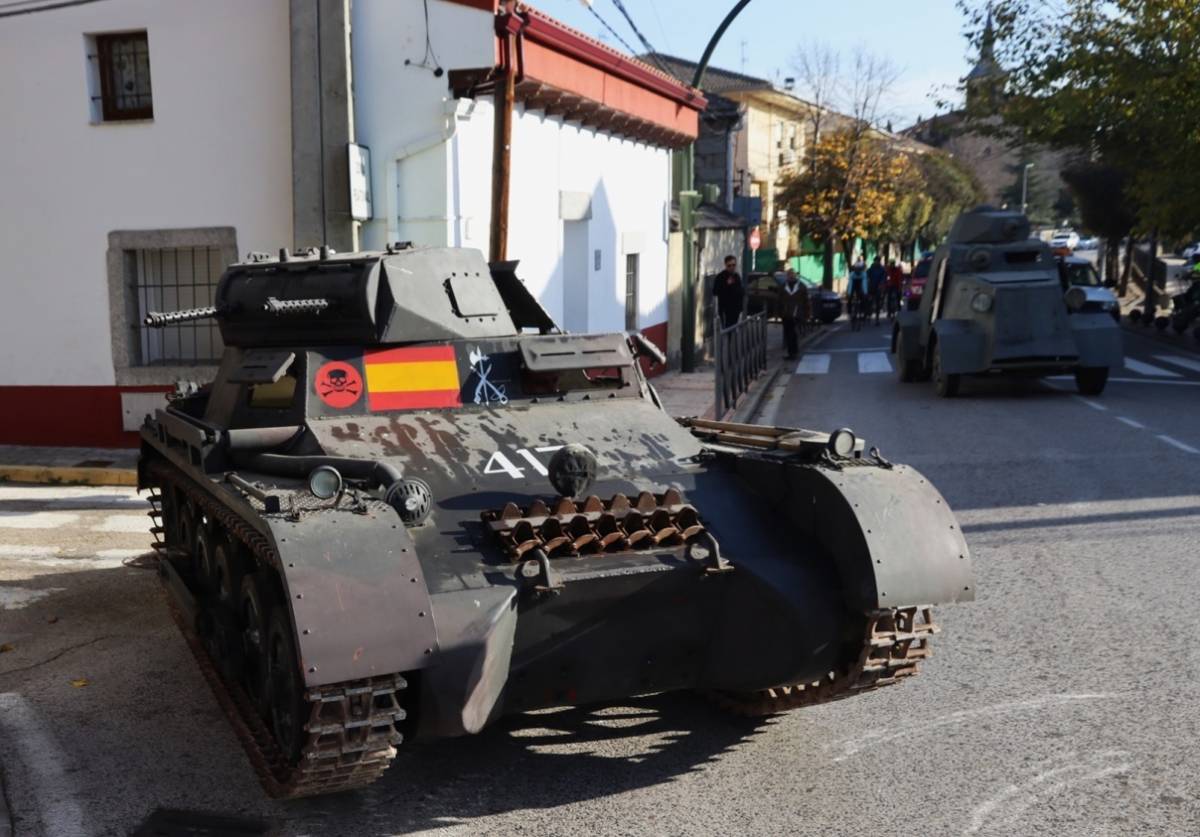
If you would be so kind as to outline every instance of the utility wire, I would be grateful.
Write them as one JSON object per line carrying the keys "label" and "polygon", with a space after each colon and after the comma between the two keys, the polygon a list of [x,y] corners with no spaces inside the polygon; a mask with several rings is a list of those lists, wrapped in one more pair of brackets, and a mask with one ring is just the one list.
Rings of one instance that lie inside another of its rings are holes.
{"label": "utility wire", "polygon": [[622,44],[631,55],[636,55],[636,52],[606,20],[595,10],[591,4],[587,4],[587,9],[604,27],[618,42]]}
{"label": "utility wire", "polygon": [[658,52],[642,33],[634,22],[623,1],[624,0],[612,0],[613,4],[624,18],[632,30],[647,52],[650,59],[660,70],[670,76],[674,77],[674,75],[661,61],[658,57]]}
{"label": "utility wire", "polygon": [[[55,2],[30,8],[7,11],[0,11],[0,18],[30,14],[83,5],[102,1],[100,0],[60,0],[60,2]],[[18,0],[18,2],[8,4],[8,6],[23,4]],[[0,8],[6,8],[1,5]]]}

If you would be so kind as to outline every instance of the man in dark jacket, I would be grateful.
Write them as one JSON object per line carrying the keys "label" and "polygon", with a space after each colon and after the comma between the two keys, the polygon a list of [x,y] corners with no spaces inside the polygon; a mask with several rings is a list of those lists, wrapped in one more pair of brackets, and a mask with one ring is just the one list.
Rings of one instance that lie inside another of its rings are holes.
{"label": "man in dark jacket", "polygon": [[875,324],[879,324],[881,303],[883,290],[887,277],[887,270],[882,266],[880,258],[876,257],[867,272],[868,284],[868,295],[874,314]]}
{"label": "man in dark jacket", "polygon": [[727,255],[724,261],[725,269],[714,278],[713,292],[723,327],[727,328],[737,323],[743,308],[744,289],[740,275],[736,270],[737,264],[736,258],[732,255]]}
{"label": "man in dark jacket", "polygon": [[791,360],[798,356],[798,328],[802,328],[807,316],[808,300],[807,287],[799,281],[793,269],[788,268],[784,284],[779,288],[781,317],[786,350],[786,359]]}

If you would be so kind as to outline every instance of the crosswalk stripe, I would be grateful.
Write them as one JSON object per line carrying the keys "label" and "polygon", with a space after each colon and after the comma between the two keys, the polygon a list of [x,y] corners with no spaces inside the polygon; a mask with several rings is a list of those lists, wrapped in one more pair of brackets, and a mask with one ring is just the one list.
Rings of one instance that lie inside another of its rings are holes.
{"label": "crosswalk stripe", "polygon": [[872,352],[860,352],[857,357],[858,370],[860,374],[883,373],[892,373],[892,368],[886,352],[879,351]]}
{"label": "crosswalk stripe", "polygon": [[1193,371],[1200,372],[1200,360],[1194,360],[1176,355],[1154,355],[1156,360]]}
{"label": "crosswalk stripe", "polygon": [[1179,373],[1164,369],[1126,356],[1125,361],[1125,367],[1130,370],[1146,376],[1155,377],[1177,378],[1181,377]]}
{"label": "crosswalk stripe", "polygon": [[823,353],[816,354],[806,354],[802,356],[795,370],[795,374],[827,374],[830,366],[831,355]]}

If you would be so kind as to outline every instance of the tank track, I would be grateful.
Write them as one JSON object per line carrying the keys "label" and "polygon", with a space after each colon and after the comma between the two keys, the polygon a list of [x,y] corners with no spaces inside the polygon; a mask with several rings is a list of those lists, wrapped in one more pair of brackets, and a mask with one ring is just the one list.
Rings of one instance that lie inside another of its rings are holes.
{"label": "tank track", "polygon": [[743,693],[723,691],[710,692],[710,697],[721,706],[739,715],[758,717],[776,714],[803,707],[840,700],[900,682],[918,673],[919,662],[931,657],[930,638],[941,630],[933,621],[931,606],[866,611],[862,644],[855,660],[841,671],[834,671],[815,681]]}
{"label": "tank track", "polygon": [[[226,714],[266,792],[273,798],[293,798],[324,794],[362,787],[378,779],[394,758],[402,736],[396,725],[407,716],[398,699],[408,685],[399,673],[305,689],[305,739],[297,760],[289,761],[239,683],[224,679],[202,641],[173,601],[169,608],[222,710]],[[156,461],[149,466],[149,479],[159,487],[170,486],[188,498],[234,537],[265,567],[279,567],[279,558],[269,540],[164,462]],[[154,547],[166,561],[166,541],[157,537],[164,529],[160,493],[151,492],[152,514],[157,531]]]}

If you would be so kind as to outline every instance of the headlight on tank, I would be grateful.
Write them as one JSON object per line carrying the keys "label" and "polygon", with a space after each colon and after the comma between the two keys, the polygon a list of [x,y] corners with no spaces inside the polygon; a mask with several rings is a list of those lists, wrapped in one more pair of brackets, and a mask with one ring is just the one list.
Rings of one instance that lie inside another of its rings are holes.
{"label": "headlight on tank", "polygon": [[992,296],[984,291],[981,291],[976,293],[971,302],[971,306],[973,310],[979,313],[986,313],[991,310],[993,303]]}
{"label": "headlight on tank", "polygon": [[1072,287],[1065,293],[1064,298],[1067,307],[1072,311],[1081,311],[1086,303],[1087,297],[1086,293],[1081,287]]}

